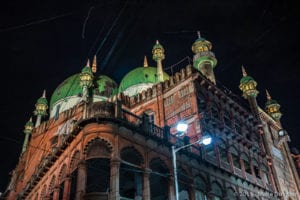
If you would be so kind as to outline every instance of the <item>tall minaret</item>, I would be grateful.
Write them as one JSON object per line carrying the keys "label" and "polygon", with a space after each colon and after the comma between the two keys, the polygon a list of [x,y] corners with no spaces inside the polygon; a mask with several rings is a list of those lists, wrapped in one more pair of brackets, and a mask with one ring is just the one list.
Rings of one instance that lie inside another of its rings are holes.
{"label": "tall minaret", "polygon": [[32,118],[30,118],[30,120],[25,124],[24,133],[25,133],[25,137],[22,149],[22,155],[26,150],[28,146],[29,138],[29,137],[32,132],[34,125],[32,121]]}
{"label": "tall minaret", "polygon": [[81,70],[80,77],[80,86],[81,86],[83,90],[82,99],[85,102],[89,101],[88,100],[88,90],[93,84],[93,74],[92,70],[90,66],[89,60],[88,59],[86,66]]}
{"label": "tall minaret", "polygon": [[257,83],[252,77],[247,75],[245,68],[242,65],[242,72],[243,76],[241,80],[240,81],[239,89],[243,92],[243,97],[248,100],[250,107],[251,110],[253,114],[258,120],[260,119],[259,115],[257,102],[256,98],[259,92],[256,89]]}
{"label": "tall minaret", "polygon": [[280,117],[281,119],[282,114],[279,109],[280,109],[280,105],[277,101],[272,99],[267,89],[266,91],[267,101],[265,105],[265,109],[268,114],[277,122],[280,122]]}
{"label": "tall minaret", "polygon": [[212,44],[208,41],[200,36],[200,31],[198,31],[198,39],[194,42],[192,46],[192,50],[194,54],[193,60],[193,64],[194,68],[198,70],[204,76],[213,83],[216,84],[215,76],[213,70],[217,63],[217,59],[216,59],[214,54],[211,50],[212,48]]}
{"label": "tall minaret", "polygon": [[153,47],[152,51],[153,57],[153,61],[154,59],[157,63],[157,72],[158,82],[163,82],[164,80],[163,69],[162,64],[162,60],[166,59],[165,58],[164,49],[162,45],[160,44],[158,40],[157,40],[155,45]]}
{"label": "tall minaret", "polygon": [[37,118],[36,122],[35,127],[38,127],[40,125],[42,117],[46,116],[47,115],[48,103],[47,99],[46,98],[46,90],[44,90],[43,93],[42,97],[41,97],[38,99],[36,104],[35,105],[35,109],[34,113],[37,117]]}

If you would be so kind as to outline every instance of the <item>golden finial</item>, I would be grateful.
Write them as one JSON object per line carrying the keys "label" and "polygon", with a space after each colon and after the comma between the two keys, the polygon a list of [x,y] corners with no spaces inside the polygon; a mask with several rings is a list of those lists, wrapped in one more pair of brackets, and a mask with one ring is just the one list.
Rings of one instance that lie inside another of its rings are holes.
{"label": "golden finial", "polygon": [[159,42],[160,41],[156,40],[156,44],[159,44]]}
{"label": "golden finial", "polygon": [[200,31],[197,31],[198,38],[202,38],[201,37]]}
{"label": "golden finial", "polygon": [[148,57],[144,56],[144,67],[148,67],[148,63],[147,58]]}
{"label": "golden finial", "polygon": [[268,100],[271,100],[271,96],[268,91],[267,89],[266,91],[266,95]]}
{"label": "golden finial", "polygon": [[247,76],[246,70],[245,69],[243,65],[242,66],[242,73],[244,77]]}
{"label": "golden finial", "polygon": [[90,62],[88,58],[86,66],[89,67],[90,67]]}
{"label": "golden finial", "polygon": [[97,63],[96,54],[93,59],[92,68],[92,72],[95,73],[97,72]]}
{"label": "golden finial", "polygon": [[46,98],[46,90],[44,88],[42,96],[44,98]]}

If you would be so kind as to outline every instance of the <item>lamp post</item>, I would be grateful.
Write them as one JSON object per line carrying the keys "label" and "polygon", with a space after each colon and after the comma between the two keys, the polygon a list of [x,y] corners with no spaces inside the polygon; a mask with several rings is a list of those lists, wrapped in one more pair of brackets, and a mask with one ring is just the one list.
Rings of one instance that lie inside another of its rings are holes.
{"label": "lamp post", "polygon": [[[195,144],[205,145],[209,145],[211,143],[212,139],[209,135],[205,135],[195,142],[176,148],[175,147],[173,144],[172,149],[172,156],[173,166],[174,174],[175,192],[175,199],[178,200],[179,200],[179,193],[177,173],[176,157],[176,153],[182,149],[186,148],[187,147],[191,146]],[[186,131],[188,126],[181,123],[180,122],[177,126],[177,130],[183,132],[185,132]],[[186,128],[181,128],[184,127]]]}

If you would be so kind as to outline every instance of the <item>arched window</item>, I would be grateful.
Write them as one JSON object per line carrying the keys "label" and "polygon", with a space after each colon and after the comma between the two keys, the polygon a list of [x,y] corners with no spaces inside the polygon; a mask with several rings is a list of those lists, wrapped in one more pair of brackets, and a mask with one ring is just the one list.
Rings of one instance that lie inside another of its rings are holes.
{"label": "arched window", "polygon": [[151,169],[153,173],[150,174],[150,193],[151,199],[158,200],[168,199],[168,193],[169,189],[168,184],[169,180],[168,179],[169,170],[168,169],[164,163],[160,158],[154,158],[156,159],[152,159],[150,163],[150,169]]}
{"label": "arched window", "polygon": [[252,164],[256,178],[257,178],[261,179],[260,170],[259,165],[258,167],[258,163],[254,158],[252,161]]}
{"label": "arched window", "polygon": [[238,152],[239,151],[235,150],[237,149],[231,146],[229,149],[230,153],[232,158],[233,166],[239,168],[239,169],[241,168],[240,164],[240,160]]}
{"label": "arched window", "polygon": [[110,184],[110,150],[106,143],[100,139],[96,139],[91,143],[87,149],[86,154],[87,179],[86,188],[86,193],[94,193],[98,192],[101,197],[105,196],[109,196],[108,195]]}
{"label": "arched window", "polygon": [[81,152],[77,151],[73,154],[70,165],[71,179],[70,195],[70,199],[75,199],[76,193],[77,182],[78,170],[78,164],[80,160],[80,153]]}
{"label": "arched window", "polygon": [[56,176],[54,175],[53,175],[50,182],[48,190],[49,195],[49,199],[52,200],[53,198],[54,191],[55,187]]}
{"label": "arched window", "polygon": [[61,168],[58,179],[59,187],[59,200],[62,200],[63,198],[64,187],[64,183],[66,175],[66,164],[64,164]]}
{"label": "arched window", "polygon": [[187,173],[183,168],[179,167],[177,171],[178,177],[178,184],[179,196],[179,200],[188,200],[190,199],[189,194],[189,187],[192,182],[191,183],[191,178],[189,177]]}
{"label": "arched window", "polygon": [[249,157],[244,153],[241,154],[241,158],[243,161],[243,163],[245,171],[246,172],[250,174],[252,174],[252,173],[249,161]]}
{"label": "arched window", "polygon": [[265,183],[269,183],[270,181],[269,180],[268,171],[268,167],[266,165],[262,165],[261,169],[262,167],[262,178]]}
{"label": "arched window", "polygon": [[211,186],[211,188],[212,200],[221,200],[223,197],[223,192],[221,187],[219,183],[215,182],[213,182]]}
{"label": "arched window", "polygon": [[229,187],[231,188],[227,188],[226,192],[227,194],[227,199],[232,200],[237,200],[238,198],[236,193],[233,188]]}
{"label": "arched window", "polygon": [[198,200],[208,200],[207,195],[207,188],[206,184],[205,179],[200,176],[198,176],[194,179],[195,193],[195,199]]}
{"label": "arched window", "polygon": [[120,180],[119,184],[120,188],[120,193],[121,197],[132,199],[139,198],[137,199],[142,198],[142,174],[143,172],[141,168],[141,164],[143,163],[143,158],[139,152],[133,147],[127,147],[123,149],[122,149],[120,155],[121,153],[122,164],[121,162],[120,169]]}
{"label": "arched window", "polygon": [[228,162],[228,158],[227,153],[226,144],[224,140],[220,139],[219,144],[218,142],[218,147],[220,159],[222,162],[226,162],[226,163]]}
{"label": "arched window", "polygon": [[40,197],[41,199],[45,199],[46,197],[46,189],[47,187],[48,186],[44,185],[41,192]]}

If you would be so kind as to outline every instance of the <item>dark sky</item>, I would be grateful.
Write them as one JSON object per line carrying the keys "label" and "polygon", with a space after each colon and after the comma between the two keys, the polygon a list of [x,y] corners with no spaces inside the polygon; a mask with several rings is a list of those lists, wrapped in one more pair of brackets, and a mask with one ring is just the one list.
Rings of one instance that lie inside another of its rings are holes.
{"label": "dark sky", "polygon": [[[144,55],[148,56],[149,65],[156,64],[151,59],[151,49],[157,38],[166,49],[166,58],[163,63],[165,69],[178,62],[187,56],[192,57],[191,46],[196,38],[196,31],[200,30],[202,36],[212,42],[218,62],[215,72],[218,83],[224,85],[234,93],[241,97],[238,87],[241,76],[241,64],[245,66],[248,74],[256,79],[260,93],[258,97],[259,105],[263,107],[266,100],[264,89],[269,89],[271,96],[281,104],[281,111],[285,114],[282,118],[282,124],[291,136],[292,141],[290,146],[300,148],[300,138],[297,132],[300,128],[300,124],[297,119],[300,112],[299,103],[299,90],[300,24],[299,7],[289,1],[257,0],[229,0],[189,1],[185,3],[181,1],[130,0],[66,1],[52,0],[46,1],[20,1],[12,0],[2,3],[0,9],[0,20],[1,90],[1,105],[0,166],[0,192],[4,191],[7,185],[10,171],[14,169],[19,157],[24,138],[23,127],[27,120],[31,117],[35,102],[42,94],[43,89],[47,89],[47,97],[49,101],[54,89],[65,79],[69,76],[80,71],[86,62],[87,58],[91,58],[97,53],[100,73],[110,76],[118,83],[129,70],[142,65]],[[181,66],[189,63],[185,59]]]}

